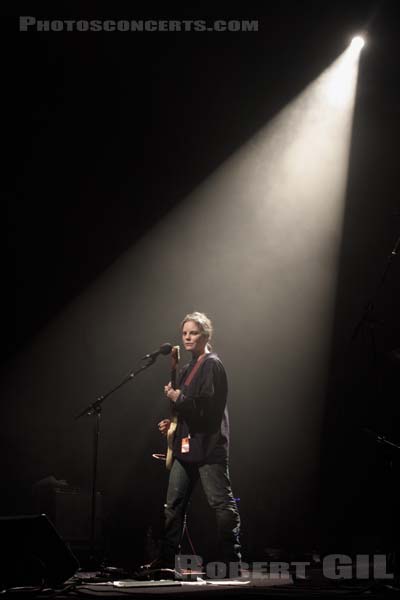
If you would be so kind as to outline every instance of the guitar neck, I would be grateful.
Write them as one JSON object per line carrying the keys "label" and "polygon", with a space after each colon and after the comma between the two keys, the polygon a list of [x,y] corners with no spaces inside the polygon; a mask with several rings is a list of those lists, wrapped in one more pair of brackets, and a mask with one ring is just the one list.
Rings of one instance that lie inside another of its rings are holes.
{"label": "guitar neck", "polygon": [[171,374],[170,378],[172,387],[176,390],[177,377],[177,373],[180,356],[180,350],[179,346],[175,346],[172,350],[172,363]]}
{"label": "guitar neck", "polygon": [[171,384],[174,389],[176,388],[176,384],[177,378],[176,369],[172,369],[171,372],[170,381],[171,379]]}

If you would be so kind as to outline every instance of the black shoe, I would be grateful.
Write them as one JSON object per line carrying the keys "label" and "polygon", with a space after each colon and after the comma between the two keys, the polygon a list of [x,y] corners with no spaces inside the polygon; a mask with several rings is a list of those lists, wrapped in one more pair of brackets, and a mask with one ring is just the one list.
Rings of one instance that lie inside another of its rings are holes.
{"label": "black shoe", "polygon": [[161,569],[175,569],[175,562],[166,560],[162,558],[157,558],[152,561],[151,562],[140,567],[140,569],[154,570]]}
{"label": "black shoe", "polygon": [[166,569],[144,569],[139,571],[134,574],[134,578],[139,580],[152,581],[169,580],[178,581],[182,581],[183,579],[182,575],[174,569],[164,568]]}
{"label": "black shoe", "polygon": [[175,570],[175,565],[168,562],[159,558],[154,560],[150,563],[142,566],[135,574],[135,579],[146,580],[175,580],[180,581],[183,579],[181,574]]}

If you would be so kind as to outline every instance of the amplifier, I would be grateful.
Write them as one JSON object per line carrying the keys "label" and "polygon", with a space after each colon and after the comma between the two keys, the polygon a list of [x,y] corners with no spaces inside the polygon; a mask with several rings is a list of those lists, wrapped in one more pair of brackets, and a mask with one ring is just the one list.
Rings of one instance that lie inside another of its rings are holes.
{"label": "amplifier", "polygon": [[[35,509],[37,512],[47,514],[62,538],[68,542],[84,542],[90,540],[91,522],[91,510],[92,496],[90,492],[75,488],[64,486],[60,488],[54,487],[41,489],[34,495]],[[102,495],[99,491],[96,496],[96,540],[102,539],[102,529],[103,499]]]}

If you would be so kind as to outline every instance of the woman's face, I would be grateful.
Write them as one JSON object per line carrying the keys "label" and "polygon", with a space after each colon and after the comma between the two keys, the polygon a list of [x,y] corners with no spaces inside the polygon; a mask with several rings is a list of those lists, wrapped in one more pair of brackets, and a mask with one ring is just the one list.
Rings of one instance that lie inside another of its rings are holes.
{"label": "woman's face", "polygon": [[201,331],[197,323],[193,321],[188,321],[184,323],[182,330],[182,339],[185,349],[197,355],[203,354],[207,343],[207,338]]}

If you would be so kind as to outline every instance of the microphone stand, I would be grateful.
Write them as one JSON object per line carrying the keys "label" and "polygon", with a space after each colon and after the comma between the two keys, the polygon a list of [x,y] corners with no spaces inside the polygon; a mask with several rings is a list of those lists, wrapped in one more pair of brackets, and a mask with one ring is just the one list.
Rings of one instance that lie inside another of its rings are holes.
{"label": "microphone stand", "polygon": [[[375,289],[371,295],[361,316],[354,328],[350,339],[350,343],[354,343],[363,328],[369,324],[372,359],[372,368],[376,369],[377,366],[378,356],[374,324],[378,321],[372,317],[375,307],[375,303],[381,293],[387,278],[389,271],[394,259],[397,255],[400,244],[400,235],[399,235],[390,254],[388,256],[380,278]],[[375,432],[364,426],[363,432],[374,437],[376,442],[392,449],[396,448],[400,450],[400,446],[388,440],[386,437]],[[392,478],[392,472],[388,483],[393,485]],[[393,520],[393,507],[391,510]]]}
{"label": "microphone stand", "polygon": [[368,325],[369,327],[369,334],[371,346],[371,365],[374,370],[377,367],[378,355],[374,325],[379,322],[377,319],[372,316],[375,309],[375,303],[382,291],[392,264],[395,257],[397,256],[400,245],[400,236],[399,234],[392,250],[388,256],[381,275],[374,290],[371,295],[361,316],[355,326],[347,344],[347,353],[351,352],[350,351],[351,344],[355,342],[361,331]]}
{"label": "microphone stand", "polygon": [[[349,335],[343,350],[343,356],[334,371],[334,382],[335,386],[343,384],[344,372],[345,367],[349,363],[351,348],[363,330],[364,336],[364,341],[367,342],[367,337],[366,328],[368,325],[369,334],[368,339],[371,344],[367,347],[372,351],[368,358],[371,362],[371,368],[376,369],[378,355],[375,332],[374,328],[376,324],[382,322],[373,317],[373,313],[375,309],[375,304],[379,296],[382,291],[392,264],[395,257],[397,256],[400,245],[400,235],[399,235],[392,250],[388,256],[381,275],[371,295],[367,301],[365,308]],[[346,419],[345,415],[342,411],[341,418]]]}
{"label": "microphone stand", "polygon": [[377,432],[373,431],[368,428],[364,428],[364,432],[374,437],[375,441],[384,445],[390,446],[391,448],[395,448],[399,450],[400,450],[400,445],[397,444],[387,439],[388,438],[384,435],[378,434]]}
{"label": "microphone stand", "polygon": [[[367,303],[366,307],[359,320],[354,328],[351,338],[352,343],[356,339],[363,325],[367,323],[372,323],[371,315],[374,309],[374,302],[383,287],[392,263],[395,256],[397,256],[397,252],[400,245],[400,235],[399,235],[391,252],[388,257],[380,279],[375,290],[370,299]],[[372,333],[372,339],[374,358],[376,358],[376,348],[374,335]]]}
{"label": "microphone stand", "polygon": [[149,356],[146,363],[136,370],[131,372],[116,386],[104,394],[100,396],[74,417],[75,421],[84,416],[95,416],[93,438],[93,455],[92,478],[91,509],[91,522],[90,531],[89,554],[89,563],[94,566],[96,564],[95,553],[95,539],[96,517],[97,484],[98,464],[98,453],[100,434],[100,428],[102,405],[105,400],[116,391],[134,378],[140,373],[150,367],[155,361],[157,356]]}

